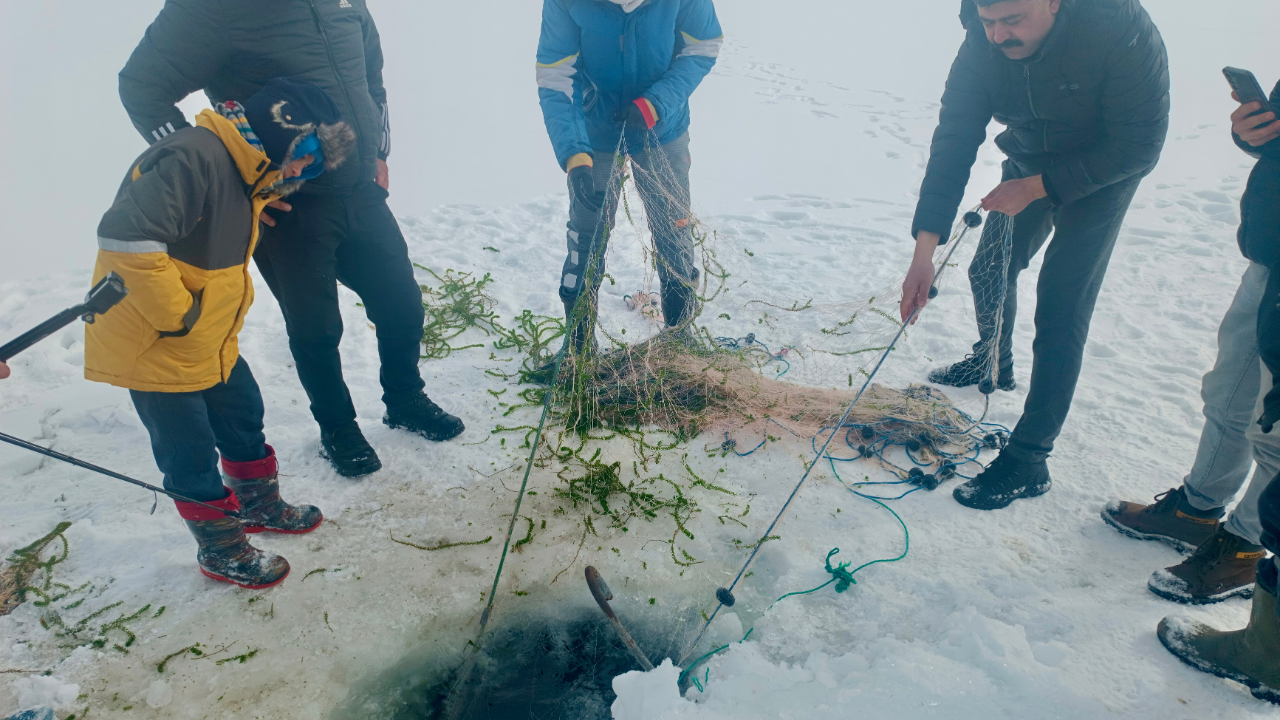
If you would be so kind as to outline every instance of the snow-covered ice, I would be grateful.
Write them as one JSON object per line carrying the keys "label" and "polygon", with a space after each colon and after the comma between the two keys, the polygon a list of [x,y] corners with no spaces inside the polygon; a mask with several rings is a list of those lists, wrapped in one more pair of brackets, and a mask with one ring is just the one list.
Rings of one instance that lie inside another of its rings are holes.
{"label": "snow-covered ice", "polygon": [[[1236,205],[1252,162],[1230,143],[1224,65],[1251,67],[1267,85],[1278,70],[1262,29],[1280,22],[1274,2],[1241,0],[1226,14],[1187,0],[1147,2],[1169,45],[1174,81],[1172,128],[1161,165],[1138,192],[1100,297],[1074,409],[1050,462],[1054,491],[993,514],[966,510],[949,497],[952,484],[893,503],[912,531],[908,559],[865,569],[851,590],[773,600],[824,583],[823,559],[833,546],[860,562],[901,552],[902,532],[888,512],[851,495],[819,467],[738,591],[734,613],[717,620],[712,640],[723,644],[755,631],[698,670],[706,689],[678,697],[673,666],[616,677],[616,718],[1090,718],[1275,717],[1275,711],[1236,686],[1182,666],[1155,638],[1155,625],[1166,614],[1187,614],[1216,626],[1243,627],[1247,602],[1186,610],[1149,594],[1145,579],[1180,556],[1160,544],[1132,541],[1104,526],[1097,514],[1112,499],[1142,500],[1178,484],[1191,462],[1201,424],[1198,380],[1215,358],[1214,332],[1245,266],[1235,244]],[[278,589],[255,593],[213,583],[196,572],[194,544],[170,505],[134,488],[6,446],[0,449],[0,550],[9,553],[70,519],[70,554],[54,578],[82,591],[52,606],[68,625],[117,602],[101,621],[151,607],[128,625],[136,642],[116,631],[102,648],[67,649],[31,601],[0,621],[0,670],[51,670],[51,674],[0,673],[0,713],[50,704],[65,716],[167,718],[309,718],[361,716],[352,699],[384,695],[406,666],[448,666],[474,635],[523,466],[520,434],[491,432],[537,420],[531,409],[502,416],[518,389],[489,373],[509,369],[511,353],[476,348],[421,365],[431,395],[470,426],[460,439],[438,446],[382,426],[375,338],[353,294],[343,289],[344,367],[365,431],[386,469],[357,483],[337,476],[318,455],[318,435],[292,365],[279,310],[262,283],[241,347],[266,395],[267,433],[280,458],[285,498],[321,506],[328,522],[310,536],[253,538],[291,561],[294,574]],[[827,0],[721,0],[719,11],[728,36],[721,61],[693,101],[694,199],[731,277],[732,291],[707,315],[716,334],[756,332],[770,344],[816,343],[822,318],[808,316],[764,330],[746,301],[835,303],[862,300],[899,282],[910,258],[909,223],[947,68],[961,37],[953,0],[871,6]],[[531,544],[507,560],[497,617],[538,606],[551,616],[594,611],[580,574],[591,563],[607,575],[624,622],[669,617],[688,600],[706,611],[746,557],[732,541],[754,542],[803,470],[809,444],[785,439],[748,458],[707,456],[716,438],[698,438],[651,469],[676,477],[689,467],[739,496],[691,490],[703,509],[679,547],[705,562],[687,569],[672,563],[670,518],[586,538],[578,515],[556,513],[554,471],[535,471],[522,516],[538,521]],[[530,193],[526,201],[436,205],[431,197],[393,196],[414,261],[432,268],[492,273],[499,315],[554,314],[568,200],[558,184]],[[13,361],[14,377],[0,385],[0,429],[146,481],[159,482],[146,435],[124,391],[83,381],[83,329],[72,325]],[[967,351],[975,333],[968,282],[956,271],[877,379],[899,387]],[[0,338],[7,338],[83,297],[94,251],[88,230],[84,247],[56,271],[0,284]],[[621,300],[645,285],[638,231],[625,229],[617,237],[602,303],[605,324],[641,334],[646,326]],[[995,395],[990,419],[1012,425],[1028,386],[1034,282],[1023,282],[1016,338],[1018,392]],[[491,106],[534,101],[531,63],[537,13],[531,25],[497,30],[512,41],[483,44],[528,83],[523,95]],[[814,386],[844,387],[853,364],[819,353],[795,365],[786,378]],[[984,194],[997,180],[999,154],[989,145],[981,152],[966,202]],[[392,7],[375,6],[387,42],[413,40]],[[392,158],[393,173],[490,173],[492,166],[404,167]],[[553,162],[546,146],[499,170],[505,175],[539,174],[524,163]],[[432,76],[402,73],[393,94],[429,93]],[[750,502],[747,528],[717,522],[717,510]],[[458,121],[458,147],[496,146]],[[427,552],[402,544],[478,541],[488,544]],[[606,447],[605,459],[631,465],[631,447],[622,442]],[[950,393],[967,412],[982,411],[976,390]],[[469,31],[453,39],[462,54],[475,51]],[[917,25],[912,14],[943,16]]]}

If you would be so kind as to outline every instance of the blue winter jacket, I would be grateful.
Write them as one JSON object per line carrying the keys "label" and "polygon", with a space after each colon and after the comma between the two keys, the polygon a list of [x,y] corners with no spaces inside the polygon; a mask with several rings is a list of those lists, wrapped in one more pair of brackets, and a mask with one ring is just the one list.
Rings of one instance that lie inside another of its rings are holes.
{"label": "blue winter jacket", "polygon": [[[537,84],[547,130],[562,168],[573,155],[591,151],[612,152],[617,146],[621,128],[613,120],[619,108],[641,96],[653,103],[659,120],[654,130],[660,143],[667,143],[686,133],[689,123],[688,98],[714,65],[724,38],[711,0],[648,0],[629,14],[611,0],[544,0],[543,20],[537,56]],[[628,128],[627,148],[634,152],[645,149],[644,130]]]}

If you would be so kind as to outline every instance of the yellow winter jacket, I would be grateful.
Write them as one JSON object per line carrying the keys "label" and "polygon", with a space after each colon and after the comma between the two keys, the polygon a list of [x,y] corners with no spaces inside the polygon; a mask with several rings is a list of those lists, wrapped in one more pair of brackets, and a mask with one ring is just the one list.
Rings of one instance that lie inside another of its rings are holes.
{"label": "yellow winter jacket", "polygon": [[93,283],[112,271],[122,276],[130,292],[125,300],[86,328],[85,378],[134,390],[157,392],[189,392],[207,389],[227,379],[238,358],[237,335],[255,295],[247,265],[259,237],[259,212],[276,196],[269,190],[280,174],[265,155],[243,139],[234,125],[217,113],[207,109],[196,118],[196,126],[172,132],[140,155],[98,228],[99,248]]}

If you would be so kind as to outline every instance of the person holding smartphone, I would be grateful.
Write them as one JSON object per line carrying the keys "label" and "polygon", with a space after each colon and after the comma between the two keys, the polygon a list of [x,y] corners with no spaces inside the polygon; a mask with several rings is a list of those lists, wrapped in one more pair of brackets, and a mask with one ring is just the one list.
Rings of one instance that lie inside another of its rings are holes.
{"label": "person holding smartphone", "polygon": [[[1160,541],[1192,554],[1183,563],[1155,572],[1147,586],[1160,597],[1184,603],[1207,604],[1254,593],[1257,563],[1265,555],[1258,501],[1265,487],[1280,471],[1280,432],[1266,433],[1256,420],[1264,414],[1265,399],[1274,386],[1273,373],[1260,358],[1261,347],[1280,333],[1259,331],[1268,303],[1266,299],[1280,256],[1280,161],[1261,159],[1265,155],[1280,156],[1280,125],[1258,100],[1240,104],[1231,115],[1233,135],[1242,150],[1260,159],[1252,172],[1242,204],[1238,240],[1243,254],[1251,260],[1231,305],[1218,329],[1218,360],[1202,382],[1205,422],[1195,460],[1182,485],[1158,496],[1152,505],[1116,501],[1103,510],[1102,519],[1125,535],[1139,539]],[[1256,465],[1247,492],[1228,517],[1225,510],[1249,479],[1250,465]],[[1249,84],[1256,88],[1256,81],[1248,74]]]}
{"label": "person holding smartphone", "polygon": [[[1219,359],[1204,381],[1206,425],[1194,469],[1180,489],[1171,492],[1191,517],[1219,516],[1243,483],[1250,462],[1249,447],[1258,466],[1249,488],[1225,525],[1182,565],[1164,571],[1171,587],[1192,593],[1193,601],[1216,589],[1220,595],[1231,592],[1234,575],[1245,579],[1253,595],[1253,608],[1247,628],[1229,633],[1182,619],[1166,618],[1159,624],[1158,637],[1173,654],[1197,669],[1244,683],[1259,698],[1280,705],[1280,613],[1277,609],[1277,559],[1264,557],[1266,550],[1280,553],[1280,431],[1274,427],[1280,420],[1280,389],[1274,381],[1280,374],[1280,139],[1280,121],[1259,100],[1242,103],[1231,116],[1233,135],[1239,148],[1259,159],[1251,173],[1241,204],[1240,248],[1251,262],[1236,298],[1219,332]],[[1169,535],[1178,534],[1177,517],[1152,506],[1130,515],[1144,528],[1161,522]],[[1269,98],[1273,109],[1280,98],[1279,82]],[[1252,545],[1242,548],[1234,533],[1242,533]],[[1251,550],[1252,561],[1230,551]],[[1230,392],[1221,392],[1233,381],[1242,387]]]}
{"label": "person holding smartphone", "polygon": [[[1018,276],[1048,243],[1038,282],[1031,385],[1022,416],[1004,450],[979,476],[954,490],[958,503],[987,511],[1049,491],[1051,482],[1046,462],[1071,406],[1093,310],[1122,221],[1140,181],[1158,162],[1168,128],[1169,80],[1167,54],[1160,33],[1138,0],[963,0],[960,18],[968,33],[950,70],[912,228],[917,247],[903,287],[902,320],[926,305],[934,279],[933,253],[950,231],[972,167],[992,118],[1007,127],[995,140],[1005,155],[1001,183],[982,200],[984,209],[1014,217],[1011,256],[1005,257],[1001,223],[988,222],[970,269],[980,338],[969,358],[930,374],[931,382],[960,387],[978,384],[988,377],[992,344],[999,346],[997,388],[1014,389],[1012,336],[1015,320]],[[1006,293],[991,292],[1006,279]]]}

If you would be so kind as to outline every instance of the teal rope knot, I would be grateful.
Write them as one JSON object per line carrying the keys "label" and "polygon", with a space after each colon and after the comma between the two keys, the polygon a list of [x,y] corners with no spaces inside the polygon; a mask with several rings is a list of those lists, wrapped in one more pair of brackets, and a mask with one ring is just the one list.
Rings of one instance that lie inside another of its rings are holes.
{"label": "teal rope knot", "polygon": [[836,581],[835,592],[842,593],[848,589],[852,585],[857,583],[849,569],[851,562],[840,563],[839,565],[833,568],[830,562],[831,557],[841,552],[839,548],[834,548],[828,554],[826,560],[825,570],[833,576],[833,580]]}

